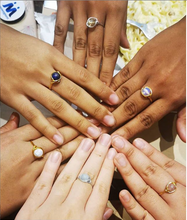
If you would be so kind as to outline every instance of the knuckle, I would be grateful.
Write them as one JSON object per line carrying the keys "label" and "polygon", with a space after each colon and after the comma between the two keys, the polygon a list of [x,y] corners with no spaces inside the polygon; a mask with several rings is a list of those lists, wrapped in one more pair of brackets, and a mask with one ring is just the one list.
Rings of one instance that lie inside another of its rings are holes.
{"label": "knuckle", "polygon": [[77,39],[76,37],[75,44],[75,49],[78,50],[84,50],[86,47],[86,40],[80,37],[78,37]]}
{"label": "knuckle", "polygon": [[140,189],[140,190],[135,197],[136,197],[137,201],[143,200],[145,198],[142,198],[146,195],[147,195],[148,192],[150,188],[147,184],[144,188]]}
{"label": "knuckle", "polygon": [[115,80],[112,80],[111,84],[110,82],[110,88],[114,90],[114,91],[119,87],[116,81]]}
{"label": "knuckle", "polygon": [[69,88],[69,92],[71,97],[75,100],[78,99],[79,95],[80,97],[80,89],[74,86],[73,86]]}
{"label": "knuckle", "polygon": [[127,158],[131,157],[134,153],[135,152],[134,148],[130,147],[131,148],[127,150],[125,154]]}
{"label": "knuckle", "polygon": [[102,111],[102,107],[99,106],[95,108],[93,112],[93,115],[98,118],[100,116],[101,116]]}
{"label": "knuckle", "polygon": [[127,139],[133,137],[134,133],[133,129],[131,127],[125,126],[123,128],[124,137]]}
{"label": "knuckle", "polygon": [[148,114],[143,113],[139,115],[140,121],[142,125],[146,128],[147,128],[151,127],[154,122],[152,116],[148,115]]}
{"label": "knuckle", "polygon": [[130,79],[130,71],[127,65],[126,67],[121,70],[120,75],[121,81],[124,82]]}
{"label": "knuckle", "polygon": [[89,76],[85,70],[81,68],[81,69],[77,71],[77,75],[79,78],[79,79],[82,83],[86,83],[88,81],[89,77]]}
{"label": "knuckle", "polygon": [[130,95],[130,89],[124,85],[122,86],[121,86],[119,91],[120,91],[121,96],[123,97],[123,100],[127,99]]}
{"label": "knuckle", "polygon": [[124,110],[126,114],[129,114],[127,115],[131,117],[135,115],[136,115],[137,111],[137,108],[135,103],[131,101],[128,101],[124,106]]}
{"label": "knuckle", "polygon": [[116,45],[117,44],[109,43],[108,45],[104,47],[104,53],[105,57],[111,57],[116,54],[118,53],[118,51]]}
{"label": "knuckle", "polygon": [[112,76],[112,72],[106,71],[102,71],[100,75],[100,78],[104,81],[108,81]]}
{"label": "knuckle", "polygon": [[52,101],[51,105],[52,111],[57,112],[58,112],[58,113],[63,111],[64,110],[64,106],[62,101],[54,100],[56,101]]}
{"label": "knuckle", "polygon": [[76,127],[78,128],[82,128],[84,123],[84,120],[86,119],[81,119],[77,121]]}
{"label": "knuckle", "polygon": [[37,111],[36,111],[33,109],[29,109],[25,106],[24,108],[23,106],[23,113],[24,111],[23,115],[26,115],[27,120],[31,123],[37,120],[38,116]]}
{"label": "knuckle", "polygon": [[104,195],[108,194],[108,189],[105,183],[103,182],[101,182],[95,185],[95,186],[97,190],[99,193],[100,194]]}
{"label": "knuckle", "polygon": [[62,37],[66,36],[66,30],[64,26],[58,23],[56,23],[55,26],[55,35],[60,36],[64,36]]}
{"label": "knuckle", "polygon": [[60,182],[60,184],[65,184],[66,182],[66,184],[70,182],[71,182],[72,178],[72,175],[68,174],[65,174],[61,176],[59,180]]}
{"label": "knuckle", "polygon": [[101,47],[99,45],[95,44],[90,44],[89,47],[89,56],[92,57],[100,57],[101,55]]}
{"label": "knuckle", "polygon": [[173,167],[175,165],[175,161],[171,159],[167,161],[163,166],[164,169],[166,170]]}
{"label": "knuckle", "polygon": [[142,172],[145,177],[149,177],[155,174],[157,170],[157,166],[153,164],[150,164],[150,165],[146,167],[144,171]]}

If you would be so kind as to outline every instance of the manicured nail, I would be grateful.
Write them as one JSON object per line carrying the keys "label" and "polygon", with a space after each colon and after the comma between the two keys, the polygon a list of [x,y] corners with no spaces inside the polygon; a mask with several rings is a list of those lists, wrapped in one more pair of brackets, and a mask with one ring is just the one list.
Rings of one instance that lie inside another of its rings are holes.
{"label": "manicured nail", "polygon": [[91,149],[94,144],[93,140],[86,138],[84,139],[83,139],[80,145],[82,150],[86,152],[87,152]]}
{"label": "manicured nail", "polygon": [[107,126],[111,126],[115,125],[115,119],[113,115],[106,115],[103,119],[104,124]]}
{"label": "manicured nail", "polygon": [[9,120],[14,120],[16,116],[15,117],[15,113],[12,113]]}
{"label": "manicured nail", "polygon": [[115,156],[117,152],[116,151],[114,148],[110,148],[108,152],[107,157],[108,159],[113,160],[113,159]]}
{"label": "manicured nail", "polygon": [[145,145],[145,143],[142,139],[138,138],[136,139],[135,139],[133,143],[135,144],[135,146],[141,150],[142,149],[144,149]]}
{"label": "manicured nail", "polygon": [[55,163],[58,162],[59,159],[61,154],[59,151],[56,151],[52,152],[52,153],[50,158],[51,162]]}
{"label": "manicured nail", "polygon": [[55,134],[53,137],[53,139],[58,145],[62,145],[64,141],[64,140],[61,134],[57,133],[59,134]]}
{"label": "manicured nail", "polygon": [[126,202],[129,202],[130,201],[130,197],[128,193],[125,191],[121,191],[120,194],[121,198]]}
{"label": "manicured nail", "polygon": [[117,161],[121,167],[125,167],[127,163],[123,155],[117,155],[116,158]]}
{"label": "manicured nail", "polygon": [[108,146],[110,144],[111,140],[111,136],[107,134],[102,134],[99,139],[98,142],[99,143],[103,146]]}
{"label": "manicured nail", "polygon": [[122,137],[118,136],[112,136],[112,144],[115,148],[120,149],[124,148],[125,144],[124,139]]}
{"label": "manicured nail", "polygon": [[99,137],[101,133],[100,132],[98,128],[94,127],[88,127],[87,132],[87,134],[91,136],[91,137],[95,139]]}
{"label": "manicured nail", "polygon": [[118,98],[117,94],[114,93],[109,96],[109,100],[110,104],[115,105],[119,103],[119,96]]}

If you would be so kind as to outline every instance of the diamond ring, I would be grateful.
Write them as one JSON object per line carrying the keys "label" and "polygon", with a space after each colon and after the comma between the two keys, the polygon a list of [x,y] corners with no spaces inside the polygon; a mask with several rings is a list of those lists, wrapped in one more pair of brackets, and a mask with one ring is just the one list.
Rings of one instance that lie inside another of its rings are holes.
{"label": "diamond ring", "polygon": [[101,25],[103,27],[105,26],[99,22],[97,18],[93,17],[89,17],[87,20],[86,25],[88,28],[93,28],[98,25]]}

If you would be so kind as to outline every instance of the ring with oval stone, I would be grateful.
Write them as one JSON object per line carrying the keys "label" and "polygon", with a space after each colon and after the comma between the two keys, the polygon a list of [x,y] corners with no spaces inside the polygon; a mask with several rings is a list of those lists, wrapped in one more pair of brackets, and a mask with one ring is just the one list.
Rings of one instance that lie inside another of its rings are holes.
{"label": "ring with oval stone", "polygon": [[32,152],[35,159],[38,159],[43,158],[44,152],[42,148],[37,146],[31,141],[30,142],[33,146]]}

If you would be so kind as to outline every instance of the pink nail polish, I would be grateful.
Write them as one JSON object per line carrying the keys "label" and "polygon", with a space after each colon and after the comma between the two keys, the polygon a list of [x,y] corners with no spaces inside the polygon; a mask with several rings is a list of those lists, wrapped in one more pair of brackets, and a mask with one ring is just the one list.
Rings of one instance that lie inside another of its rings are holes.
{"label": "pink nail polish", "polygon": [[111,126],[115,125],[115,120],[113,116],[114,115],[106,115],[103,119],[104,124],[107,126]]}
{"label": "pink nail polish", "polygon": [[109,96],[109,100],[110,104],[115,105],[119,103],[119,96],[118,98],[117,94],[114,93]]}
{"label": "pink nail polish", "polygon": [[53,137],[53,139],[58,145],[62,145],[64,140],[63,141],[63,137],[57,134],[56,133]]}

